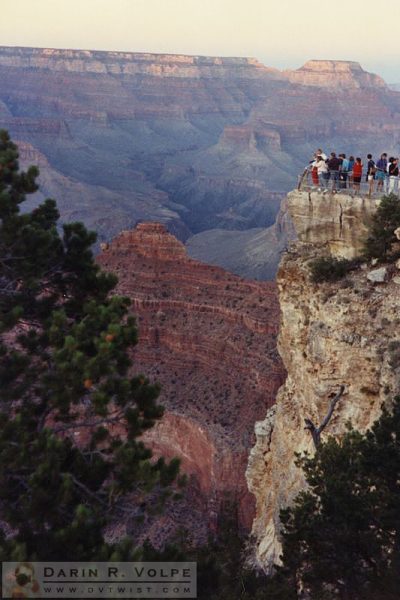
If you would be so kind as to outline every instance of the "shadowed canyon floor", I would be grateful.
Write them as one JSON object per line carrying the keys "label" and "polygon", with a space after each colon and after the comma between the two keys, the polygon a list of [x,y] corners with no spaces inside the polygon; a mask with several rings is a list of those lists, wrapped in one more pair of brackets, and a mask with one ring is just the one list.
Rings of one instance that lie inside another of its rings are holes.
{"label": "shadowed canyon floor", "polygon": [[132,310],[138,317],[139,343],[134,353],[135,371],[142,371],[163,385],[160,400],[167,410],[161,422],[146,437],[156,453],[181,457],[183,470],[190,477],[186,500],[173,507],[162,521],[146,527],[151,536],[165,538],[180,525],[188,527],[195,541],[204,541],[209,532],[215,531],[217,516],[227,495],[238,503],[239,526],[244,530],[250,530],[254,513],[254,499],[247,490],[245,475],[249,450],[253,443],[254,422],[264,416],[284,378],[284,371],[276,349],[279,315],[275,285],[267,282],[246,281],[219,268],[203,264],[187,257],[185,247],[159,223],[141,223],[132,231],[123,231],[97,259],[103,268],[116,273],[120,280],[116,291],[132,299]]}
{"label": "shadowed canyon floor", "polygon": [[398,156],[400,127],[400,93],[391,89],[377,76],[366,72],[356,63],[345,61],[310,61],[300,69],[282,72],[265,66],[255,59],[0,47],[0,124],[42,161],[41,187],[43,194],[61,198],[62,219],[78,218],[99,232],[101,240],[109,240],[124,227],[133,227],[138,220],[154,220],[167,224],[169,230],[186,243],[192,256],[253,278],[273,278],[288,232],[274,223],[284,194],[295,186],[296,177],[317,147],[357,154],[388,152]]}

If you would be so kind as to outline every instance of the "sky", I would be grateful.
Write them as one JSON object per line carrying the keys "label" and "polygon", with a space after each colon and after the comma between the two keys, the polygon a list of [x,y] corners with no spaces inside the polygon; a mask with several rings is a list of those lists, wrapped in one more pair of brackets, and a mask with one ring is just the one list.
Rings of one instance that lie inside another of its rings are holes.
{"label": "sky", "polygon": [[373,0],[256,0],[0,0],[0,45],[87,49],[225,56],[249,56],[257,58],[266,65],[281,68],[298,68],[308,59],[358,60],[365,69],[382,75],[388,83],[400,82],[400,2],[396,0],[389,4]]}

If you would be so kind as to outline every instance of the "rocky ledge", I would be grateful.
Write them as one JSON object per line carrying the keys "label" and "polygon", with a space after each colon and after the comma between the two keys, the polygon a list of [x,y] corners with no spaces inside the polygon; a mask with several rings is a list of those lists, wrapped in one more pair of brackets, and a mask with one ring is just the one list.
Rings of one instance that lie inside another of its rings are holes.
{"label": "rocky ledge", "polygon": [[326,193],[299,191],[292,191],[287,198],[287,207],[300,242],[307,242],[318,248],[326,247],[332,256],[350,259],[360,255],[368,230],[368,225],[380,200],[363,196],[352,195],[341,193]]}
{"label": "rocky ledge", "polygon": [[[364,218],[374,211],[373,201],[347,198],[338,195],[324,196],[294,192],[289,195],[289,210],[300,238],[282,258],[277,279],[281,312],[281,320],[278,347],[288,374],[286,381],[278,393],[276,404],[256,426],[257,442],[251,453],[247,474],[248,484],[256,498],[256,517],[253,524],[253,534],[256,540],[255,562],[267,570],[280,559],[279,511],[290,503],[304,485],[302,471],[295,466],[295,453],[314,452],[312,441],[304,426],[304,418],[320,423],[326,414],[331,397],[344,384],[345,391],[324,434],[341,436],[350,420],[354,428],[364,431],[379,417],[382,403],[387,402],[399,391],[400,349],[400,277],[386,269],[386,273],[378,273],[366,265],[336,283],[313,284],[310,279],[309,261],[332,250],[348,256],[357,254],[365,229]],[[344,224],[340,230],[340,213]]]}

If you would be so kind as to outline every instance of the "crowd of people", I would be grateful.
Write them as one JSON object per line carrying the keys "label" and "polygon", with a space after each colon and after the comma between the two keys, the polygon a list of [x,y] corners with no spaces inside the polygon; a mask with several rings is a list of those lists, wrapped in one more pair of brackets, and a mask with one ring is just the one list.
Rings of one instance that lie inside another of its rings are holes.
{"label": "crowd of people", "polygon": [[382,193],[397,193],[399,183],[399,158],[388,157],[386,153],[381,154],[380,158],[375,162],[371,154],[367,154],[365,166],[361,157],[347,156],[343,153],[337,155],[332,151],[329,157],[320,149],[318,148],[305,171],[311,173],[312,184],[325,193],[330,188],[334,193],[338,190],[348,188],[359,192],[363,176],[368,184],[368,195],[372,195],[375,190]]}

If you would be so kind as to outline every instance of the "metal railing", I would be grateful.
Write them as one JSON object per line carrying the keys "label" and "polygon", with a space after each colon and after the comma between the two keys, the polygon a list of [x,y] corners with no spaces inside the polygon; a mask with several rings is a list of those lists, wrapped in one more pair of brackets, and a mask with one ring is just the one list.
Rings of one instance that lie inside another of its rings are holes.
{"label": "metal railing", "polygon": [[338,178],[331,175],[327,180],[319,176],[317,184],[315,176],[308,166],[298,177],[298,184],[297,189],[300,191],[317,191],[323,193],[337,193],[346,194],[352,196],[358,196],[374,198],[379,198],[386,194],[393,193],[400,199],[400,177],[390,177],[386,174],[382,183],[378,178],[371,181],[365,181],[366,176],[363,173],[360,184],[355,183],[351,173],[347,173],[345,179],[341,176],[340,171]]}

